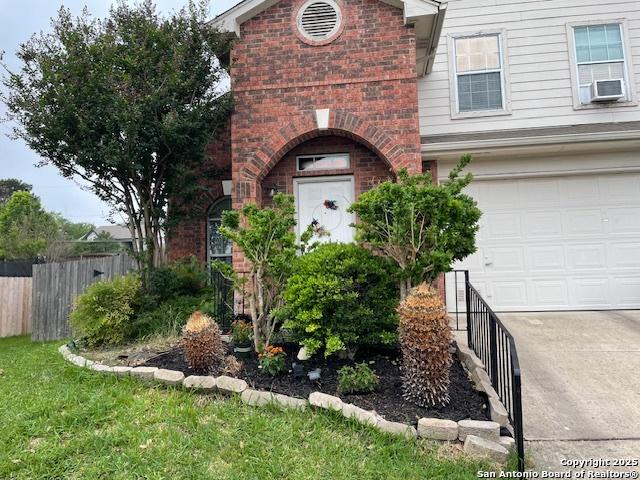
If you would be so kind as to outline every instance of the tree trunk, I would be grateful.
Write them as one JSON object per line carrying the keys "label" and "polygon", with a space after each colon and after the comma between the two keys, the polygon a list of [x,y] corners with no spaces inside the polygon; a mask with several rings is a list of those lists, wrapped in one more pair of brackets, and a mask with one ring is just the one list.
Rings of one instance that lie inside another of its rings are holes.
{"label": "tree trunk", "polygon": [[405,279],[401,279],[399,283],[400,293],[400,299],[401,301],[405,299],[408,295],[413,287],[411,278],[407,278]]}

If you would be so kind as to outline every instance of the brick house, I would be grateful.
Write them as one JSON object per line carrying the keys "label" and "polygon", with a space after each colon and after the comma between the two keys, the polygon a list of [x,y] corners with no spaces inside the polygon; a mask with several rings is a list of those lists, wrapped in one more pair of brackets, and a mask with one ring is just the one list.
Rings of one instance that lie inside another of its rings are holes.
{"label": "brick house", "polygon": [[[404,2],[397,0],[291,0],[271,1],[245,0],[213,21],[211,26],[235,33],[237,37],[231,52],[231,86],[235,101],[228,132],[219,143],[210,146],[210,159],[219,166],[230,165],[232,186],[230,197],[224,195],[221,181],[212,183],[200,218],[186,222],[171,232],[168,252],[173,260],[194,253],[201,259],[231,256],[231,247],[215,233],[222,210],[251,202],[267,206],[276,191],[295,195],[298,214],[298,227],[303,229],[315,220],[329,233],[328,239],[340,241],[353,240],[352,217],[345,210],[359,194],[377,183],[394,177],[400,167],[412,172],[422,172],[423,164],[420,149],[417,80],[430,69],[428,53],[435,50],[442,14],[438,2],[423,0]],[[240,254],[233,253],[234,267],[241,272],[246,267]]]}
{"label": "brick house", "polygon": [[[346,207],[363,191],[405,167],[412,173],[430,169],[438,180],[444,179],[462,153],[472,153],[475,180],[468,190],[483,211],[477,252],[459,265],[470,270],[474,284],[497,311],[574,310],[640,308],[640,110],[637,93],[640,88],[640,7],[637,0],[617,0],[607,7],[597,1],[433,0],[244,0],[211,21],[211,25],[236,37],[230,59],[231,86],[236,102],[226,135],[210,149],[210,162],[229,168],[232,188],[225,192],[221,180],[209,183],[206,197],[195,207],[198,217],[169,232],[170,258],[194,254],[204,261],[215,256],[232,260],[238,270],[246,269],[241,256],[215,234],[221,211],[250,202],[266,205],[276,191],[295,195],[299,229],[315,221],[331,233],[331,239],[348,241],[354,237]],[[455,304],[452,277],[445,286],[449,307]]]}

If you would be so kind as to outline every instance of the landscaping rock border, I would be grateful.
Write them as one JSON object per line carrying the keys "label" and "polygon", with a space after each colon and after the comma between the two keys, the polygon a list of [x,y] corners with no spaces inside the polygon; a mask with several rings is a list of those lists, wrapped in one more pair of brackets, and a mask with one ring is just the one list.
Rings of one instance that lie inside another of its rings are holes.
{"label": "landscaping rock border", "polygon": [[308,399],[297,398],[271,392],[251,389],[246,381],[228,376],[185,376],[183,372],[152,367],[139,367],[111,366],[89,360],[72,352],[68,345],[62,345],[58,350],[65,360],[77,366],[87,368],[97,372],[114,374],[118,377],[130,376],[145,381],[207,393],[216,392],[228,395],[238,395],[244,403],[254,406],[274,405],[281,408],[303,410],[309,405],[338,413],[345,417],[387,433],[409,439],[421,438],[434,441],[454,442],[459,441],[464,442],[463,451],[471,456],[482,456],[501,463],[506,461],[508,451],[513,448],[513,438],[500,436],[500,427],[507,425],[507,413],[494,390],[492,395],[489,381],[481,361],[466,347],[457,346],[457,353],[462,363],[468,370],[477,388],[487,394],[492,421],[462,420],[458,422],[432,418],[421,418],[415,427],[404,423],[388,421],[374,411],[369,411],[349,403],[345,403],[338,397],[316,391],[311,393]]}

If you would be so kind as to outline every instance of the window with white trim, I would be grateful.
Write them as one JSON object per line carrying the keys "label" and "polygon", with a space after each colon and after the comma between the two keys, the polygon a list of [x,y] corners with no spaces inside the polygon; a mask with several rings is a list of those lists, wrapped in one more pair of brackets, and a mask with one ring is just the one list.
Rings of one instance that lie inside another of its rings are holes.
{"label": "window with white trim", "polygon": [[453,39],[456,98],[457,112],[500,111],[505,110],[504,81],[504,74],[500,33],[459,37]]}
{"label": "window with white trim", "polygon": [[297,163],[296,167],[297,171],[333,170],[342,169],[346,169],[350,167],[350,161],[348,152],[341,154],[325,154],[303,155],[297,156]]}
{"label": "window with white trim", "polygon": [[594,82],[604,80],[621,80],[624,85],[623,91],[625,95],[622,101],[629,99],[627,68],[625,58],[625,52],[621,23],[615,23],[595,25],[582,25],[573,27],[575,54],[579,99],[581,104],[591,104],[592,86]]}

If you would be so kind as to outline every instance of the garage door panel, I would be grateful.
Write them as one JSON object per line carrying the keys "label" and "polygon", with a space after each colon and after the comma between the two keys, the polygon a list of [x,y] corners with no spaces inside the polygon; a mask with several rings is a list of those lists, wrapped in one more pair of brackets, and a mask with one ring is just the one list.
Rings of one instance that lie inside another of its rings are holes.
{"label": "garage door panel", "polygon": [[640,269],[640,242],[616,243],[608,243],[609,260],[610,258],[609,264],[611,268],[616,270],[629,268]]}
{"label": "garage door panel", "polygon": [[599,278],[574,278],[573,283],[572,294],[575,305],[586,307],[599,308],[606,308],[609,304],[609,282],[607,277]]}
{"label": "garage door panel", "polygon": [[503,272],[526,272],[524,257],[524,247],[518,247],[503,247],[485,248],[484,250],[485,254],[483,260],[486,267],[491,267],[491,271],[496,273]]}
{"label": "garage door panel", "polygon": [[560,182],[556,177],[549,179],[531,179],[524,181],[519,181],[519,189],[521,197],[521,206],[527,208],[538,208],[546,206],[555,206],[562,203],[562,198]]}
{"label": "garage door panel", "polygon": [[[640,308],[640,173],[625,173],[538,178],[474,181],[475,197],[482,212],[481,229],[477,238],[478,252],[455,267],[469,269],[472,281],[495,310],[548,310]],[[454,293],[453,280],[447,277],[447,295]]]}
{"label": "garage door panel", "polygon": [[557,308],[561,309],[569,306],[569,294],[567,281],[563,279],[557,280],[546,280],[541,279],[537,280],[531,280],[532,303],[550,308]]}
{"label": "garage door panel", "polygon": [[564,191],[566,196],[566,200],[563,204],[567,206],[583,206],[585,199],[600,199],[600,189],[598,177],[588,176],[581,176],[573,178],[569,178],[564,181]]}
{"label": "garage door panel", "polygon": [[640,195],[640,176],[629,174],[630,175],[621,174],[619,175],[609,175],[599,179],[604,199],[609,203],[637,203]]}
{"label": "garage door panel", "polygon": [[491,185],[483,182],[479,190],[479,196],[478,201],[482,201],[483,205],[488,206],[487,211],[493,211],[511,207],[519,203],[518,184],[506,184],[498,182]]}
{"label": "garage door panel", "polygon": [[562,213],[559,211],[548,211],[535,211],[525,213],[525,222],[526,228],[525,233],[528,238],[537,237],[550,237],[562,235]]}
{"label": "garage door panel", "polygon": [[605,227],[603,223],[603,214],[601,208],[592,208],[590,209],[572,209],[564,211],[563,220],[565,228],[565,233],[568,235],[577,235],[594,234],[601,235],[605,233]]}
{"label": "garage door panel", "polygon": [[503,213],[486,213],[484,221],[487,235],[487,239],[517,239],[521,237],[522,233],[520,214],[516,212],[507,212]]}
{"label": "garage door panel", "polygon": [[565,253],[562,245],[551,245],[547,246],[532,246],[527,249],[527,258],[529,258],[529,270],[535,273],[538,273],[542,271],[562,271],[566,269],[565,260]]}
{"label": "garage door panel", "polygon": [[637,305],[640,304],[640,278],[630,277],[618,277],[613,279],[614,293],[614,298],[617,305],[621,308],[637,308]]}
{"label": "garage door panel", "polygon": [[595,270],[593,269],[604,270],[607,268],[607,258],[605,244],[570,244],[567,249],[567,253],[568,267],[573,270]]}
{"label": "garage door panel", "polygon": [[526,281],[522,280],[505,281],[495,280],[490,283],[489,291],[490,292],[487,298],[490,305],[495,304],[497,309],[513,308],[514,307],[518,308],[529,304],[528,299]]}
{"label": "garage door panel", "polygon": [[619,207],[615,208],[609,208],[606,212],[606,216],[608,219],[610,233],[614,234],[619,233],[640,233],[640,207]]}
{"label": "garage door panel", "polygon": [[465,268],[466,269],[477,271],[484,271],[483,251],[481,248],[474,253],[466,258],[464,262]]}

